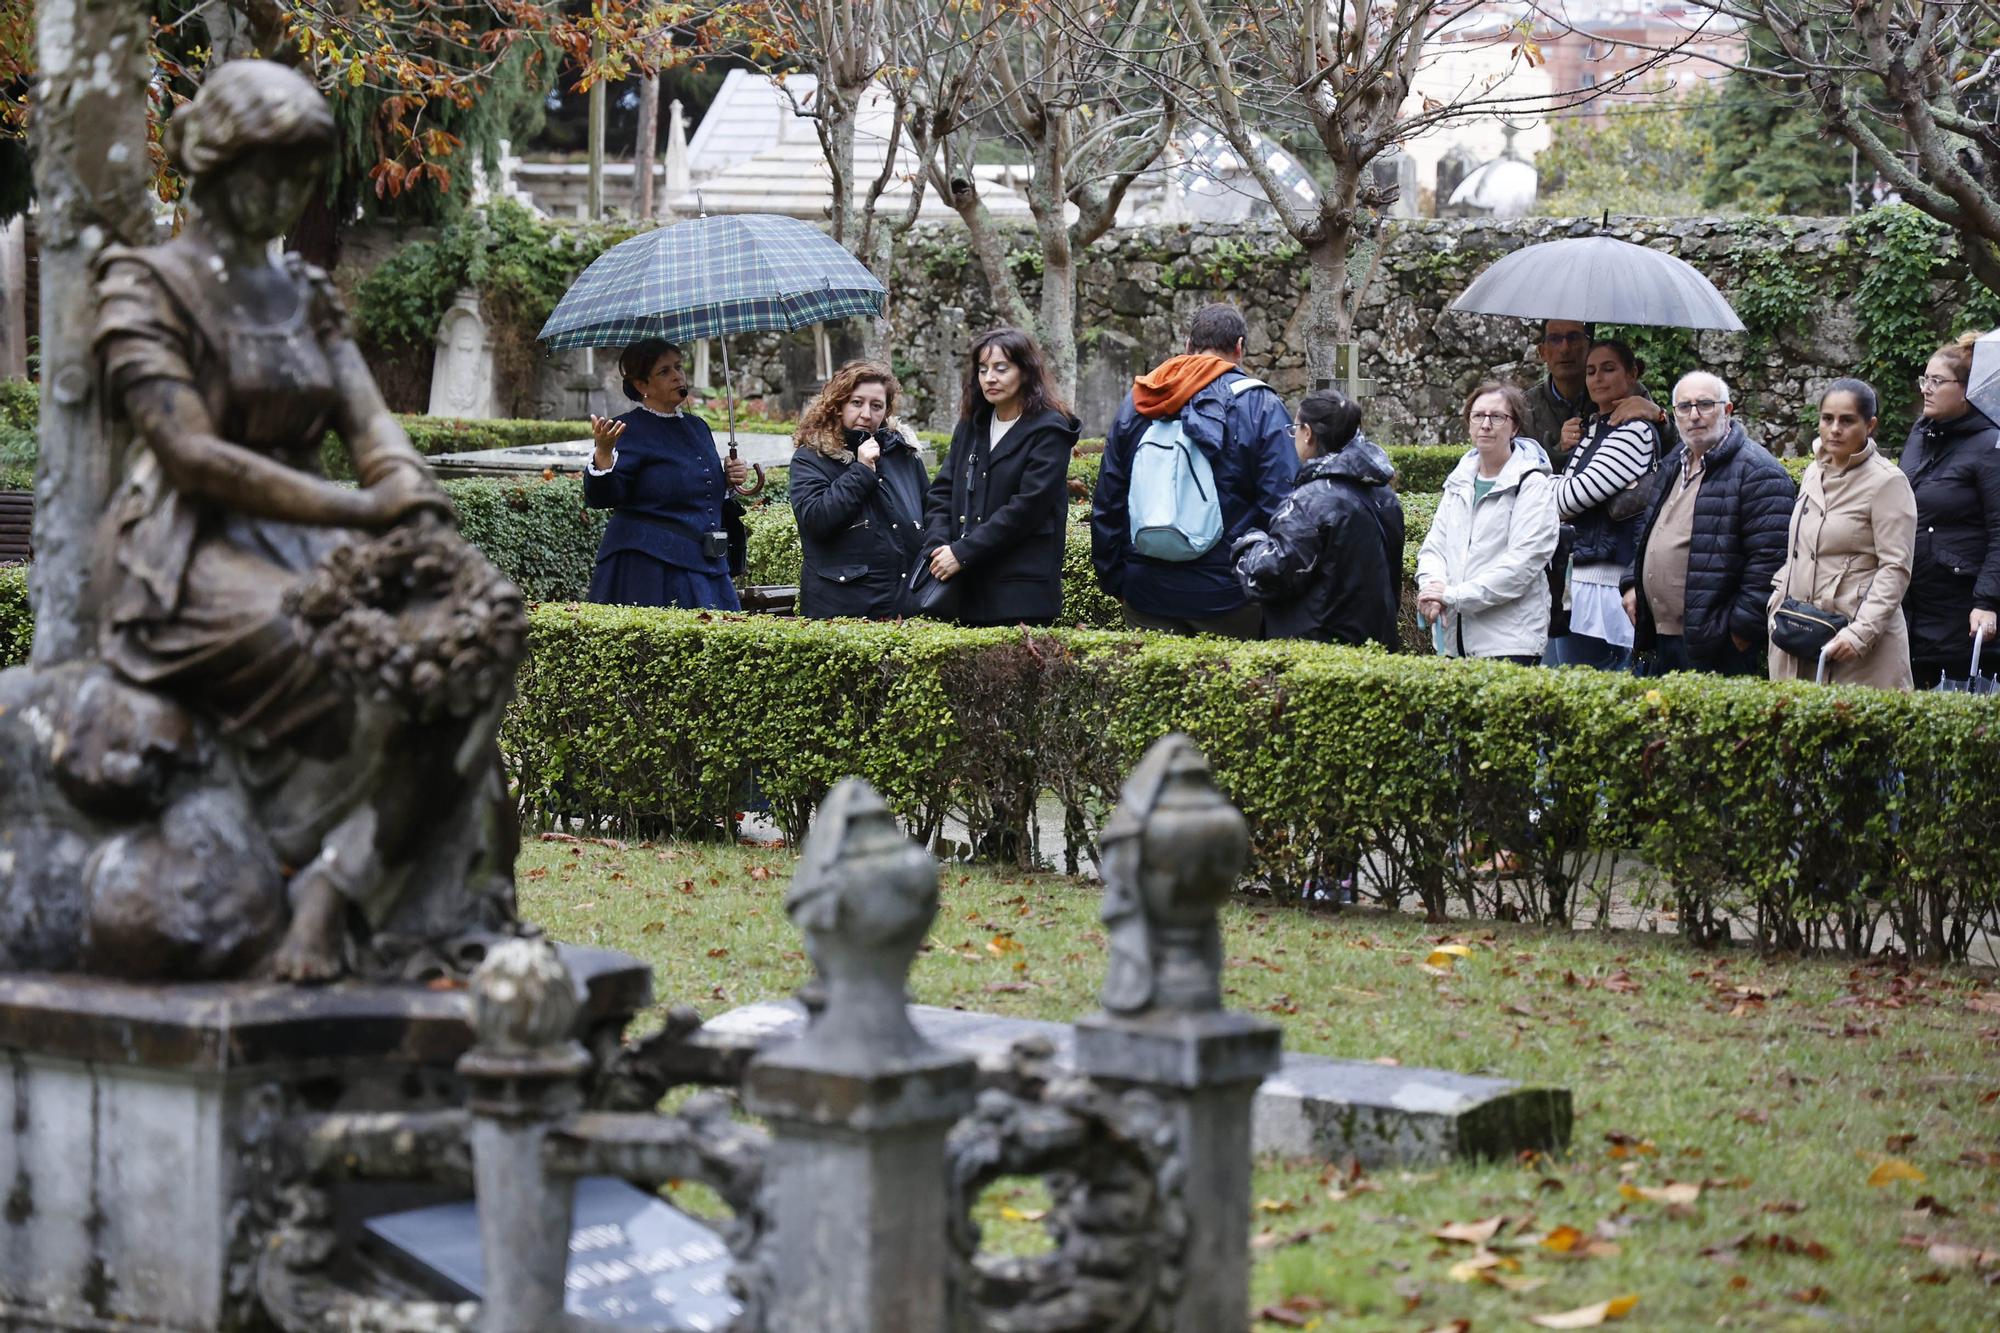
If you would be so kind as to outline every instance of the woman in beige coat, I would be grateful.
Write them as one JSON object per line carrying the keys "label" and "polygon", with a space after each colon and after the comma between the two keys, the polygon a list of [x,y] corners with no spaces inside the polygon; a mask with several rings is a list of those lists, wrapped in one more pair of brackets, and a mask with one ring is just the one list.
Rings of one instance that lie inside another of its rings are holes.
{"label": "woman in beige coat", "polygon": [[[1873,440],[1877,406],[1875,390],[1859,379],[1839,379],[1823,394],[1814,462],[1806,469],[1790,524],[1786,561],[1775,577],[1771,613],[1789,596],[1849,617],[1850,623],[1836,634],[1826,650],[1826,682],[1907,690],[1912,688],[1906,627],[1900,607],[1910,580],[1916,521],[1915,500],[1908,480],[1895,464],[1882,457]],[[1768,654],[1771,679],[1814,679],[1818,661],[1803,662],[1773,644]]]}

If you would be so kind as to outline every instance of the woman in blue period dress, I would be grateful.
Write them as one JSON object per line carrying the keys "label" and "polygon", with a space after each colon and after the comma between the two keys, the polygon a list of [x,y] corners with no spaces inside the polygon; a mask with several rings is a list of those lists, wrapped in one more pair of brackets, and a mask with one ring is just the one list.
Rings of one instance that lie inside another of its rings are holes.
{"label": "woman in blue period dress", "polygon": [[738,459],[720,460],[708,424],[679,409],[688,392],[678,346],[661,339],[645,339],[626,347],[620,358],[625,394],[639,406],[619,418],[592,417],[594,453],[582,479],[586,507],[613,509],[598,551],[589,593],[590,601],[626,605],[737,610],[741,608],[731,577],[727,520],[735,502],[729,491],[744,480],[748,467]]}

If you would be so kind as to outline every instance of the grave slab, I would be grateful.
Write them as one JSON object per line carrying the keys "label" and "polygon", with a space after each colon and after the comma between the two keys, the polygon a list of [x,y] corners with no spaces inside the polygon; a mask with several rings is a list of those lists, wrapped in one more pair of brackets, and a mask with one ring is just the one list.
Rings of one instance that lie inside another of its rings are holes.
{"label": "grave slab", "polygon": [[[1337,1162],[1351,1155],[1365,1167],[1438,1165],[1458,1160],[1509,1157],[1524,1149],[1551,1151],[1567,1147],[1573,1123],[1572,1095],[1565,1089],[1423,1068],[1384,1065],[1286,1051],[1279,1069],[1264,1080],[1253,1103],[1254,1150]],[[1049,1041],[1058,1067],[1075,1068],[1075,1033],[1069,1024],[918,1005],[910,1007],[913,1024],[931,1042],[968,1051],[985,1064],[999,1061],[1015,1041],[1034,1036]],[[716,1054],[738,1046],[747,1052],[796,1036],[804,1027],[804,1010],[793,1000],[744,1005],[707,1022],[696,1039]]]}
{"label": "grave slab", "polygon": [[[619,1179],[589,1176],[576,1182],[564,1304],[568,1312],[602,1326],[695,1333],[729,1328],[741,1310],[725,1285],[733,1259],[723,1238],[701,1222]],[[465,1201],[376,1216],[365,1224],[371,1239],[420,1271],[428,1285],[450,1300],[483,1299],[486,1285],[475,1202]]]}

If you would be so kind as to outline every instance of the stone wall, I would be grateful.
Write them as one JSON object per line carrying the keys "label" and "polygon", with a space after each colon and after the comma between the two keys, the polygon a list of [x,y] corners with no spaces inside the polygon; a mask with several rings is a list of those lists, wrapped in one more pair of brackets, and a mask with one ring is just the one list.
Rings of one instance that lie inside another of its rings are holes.
{"label": "stone wall", "polygon": [[[1191,314],[1209,300],[1232,300],[1250,317],[1249,367],[1294,400],[1308,381],[1300,329],[1307,270],[1301,250],[1279,231],[1232,224],[1194,224],[1115,231],[1085,251],[1080,279],[1078,405],[1088,434],[1102,433],[1134,375],[1179,349]],[[1376,383],[1365,403],[1369,433],[1386,444],[1427,444],[1460,439],[1459,404],[1476,381],[1491,374],[1531,381],[1541,374],[1531,347],[1538,328],[1529,321],[1445,314],[1445,308],[1492,259],[1528,243],[1599,230],[1594,224],[1562,219],[1408,219],[1388,223],[1379,257],[1363,255],[1353,267],[1367,282],[1357,332],[1364,375]],[[1746,311],[1749,286],[1768,279],[1774,254],[1820,294],[1810,307],[1767,315],[1746,334],[1703,333],[1693,339],[1698,360],[1731,380],[1752,431],[1783,453],[1804,443],[1809,399],[1827,379],[1862,366],[1865,352],[1853,294],[1872,260],[1839,218],[1736,219],[1614,219],[1608,234],[1669,251],[1693,263]],[[948,429],[956,412],[964,348],[971,334],[994,323],[992,302],[960,226],[923,226],[904,239],[891,285],[895,367],[909,394],[902,415],[920,425]],[[738,336],[729,344],[740,396],[772,412],[793,412],[818,384],[812,331]],[[625,406],[616,389],[615,355],[599,353],[592,368],[575,356],[544,361],[533,400],[541,415],[568,416]],[[1966,298],[1969,279],[1948,238],[1940,246],[1928,315],[1940,337]],[[1040,262],[1031,232],[1017,235],[1013,263],[1033,304]],[[1885,417],[1907,419],[1915,396],[1900,383],[1883,385]],[[833,365],[859,353],[859,329],[832,330]],[[721,387],[721,359],[711,344],[709,381]],[[424,406],[421,384],[411,384],[412,408]]]}
{"label": "stone wall", "polygon": [[[1300,329],[1307,266],[1298,247],[1278,232],[1226,225],[1196,225],[1115,232],[1087,250],[1080,279],[1078,406],[1088,435],[1102,432],[1135,373],[1179,350],[1192,312],[1211,300],[1233,300],[1250,318],[1248,366],[1293,399],[1308,381]],[[1527,321],[1446,314],[1443,310],[1491,260],[1522,245],[1598,229],[1566,219],[1481,220],[1417,219],[1391,223],[1366,291],[1357,330],[1363,373],[1377,384],[1366,404],[1370,434],[1386,443],[1425,444],[1464,438],[1458,417],[1464,394],[1489,373],[1530,381],[1541,374],[1531,346],[1539,327]],[[1745,334],[1699,333],[1694,346],[1702,363],[1729,378],[1753,431],[1779,449],[1798,447],[1808,398],[1830,377],[1855,371],[1863,354],[1851,297],[1870,257],[1844,235],[1845,219],[1685,219],[1614,219],[1608,234],[1677,254],[1696,266],[1728,296],[1759,255],[1783,249],[1796,264],[1816,267],[1820,303],[1784,326]],[[940,394],[945,376],[960,373],[967,336],[994,322],[985,285],[959,229],[926,228],[906,240],[891,287],[896,369],[919,401],[907,415],[929,424],[947,422],[956,409],[957,389]],[[1932,293],[1939,334],[1964,298],[1968,279],[1954,251]],[[777,398],[786,376],[772,358],[751,353],[738,358],[738,372],[753,392]],[[1033,300],[1036,258],[1024,233],[1015,260]],[[1888,404],[1909,396],[1901,385],[1881,385]]]}

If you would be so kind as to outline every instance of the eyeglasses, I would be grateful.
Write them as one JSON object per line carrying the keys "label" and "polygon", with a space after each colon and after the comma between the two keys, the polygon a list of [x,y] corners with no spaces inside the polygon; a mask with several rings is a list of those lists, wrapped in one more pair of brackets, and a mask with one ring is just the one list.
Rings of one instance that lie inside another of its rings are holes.
{"label": "eyeglasses", "polygon": [[1961,382],[1954,377],[1939,377],[1926,374],[1919,376],[1916,380],[1916,385],[1920,392],[1930,391]]}
{"label": "eyeglasses", "polygon": [[1673,409],[1677,416],[1689,417],[1705,416],[1724,404],[1718,400],[1706,398],[1696,400],[1673,403]]}
{"label": "eyeglasses", "polygon": [[1470,415],[1470,421],[1476,425],[1486,425],[1497,424],[1501,422],[1510,422],[1514,419],[1512,413],[1475,412]]}
{"label": "eyeglasses", "polygon": [[1570,345],[1579,345],[1587,343],[1590,337],[1588,333],[1581,331],[1575,331],[1566,333],[1548,333],[1544,335],[1542,340],[1544,345],[1555,347]]}

